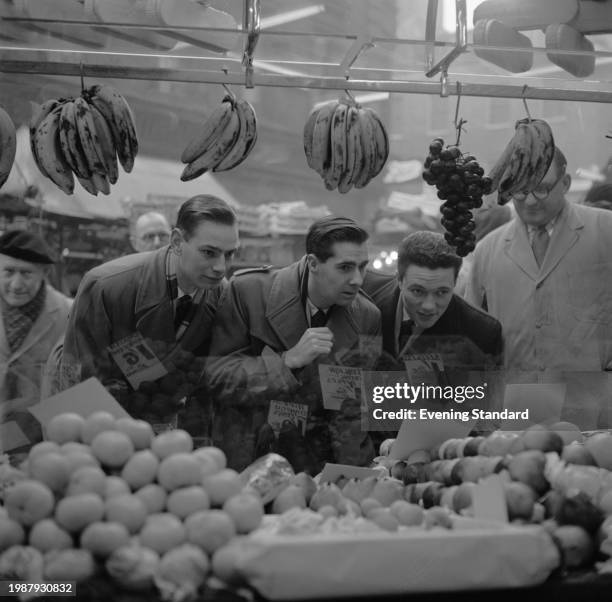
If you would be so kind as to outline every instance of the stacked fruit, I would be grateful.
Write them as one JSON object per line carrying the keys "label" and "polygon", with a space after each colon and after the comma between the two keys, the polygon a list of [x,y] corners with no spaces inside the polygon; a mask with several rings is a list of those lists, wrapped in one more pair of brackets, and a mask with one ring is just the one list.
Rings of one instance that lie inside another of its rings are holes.
{"label": "stacked fruit", "polygon": [[0,189],[8,178],[14,162],[16,151],[16,132],[14,124],[7,112],[0,108]]}
{"label": "stacked fruit", "polygon": [[194,450],[192,437],[180,429],[154,436],[149,423],[129,418],[116,419],[108,413],[99,411],[85,418],[73,413],[57,415],[46,425],[47,440],[34,446],[23,466],[24,476],[6,489],[0,517],[0,579],[26,579],[32,582],[57,581],[85,582],[102,568],[123,588],[148,591],[155,584],[165,600],[185,600],[192,597],[218,563],[216,556],[221,553],[221,572],[225,549],[237,536],[251,532],[259,526],[264,513],[262,499],[252,490],[246,491],[238,473],[226,467],[224,454],[218,448],[206,447]]}
{"label": "stacked fruit", "polygon": [[514,135],[489,173],[491,181],[491,190],[498,190],[499,195],[498,202],[503,205],[509,201],[513,193],[520,192],[530,192],[535,189],[545,176],[553,160],[555,145],[553,134],[549,124],[543,120],[526,118],[516,122]]}
{"label": "stacked fruit", "polygon": [[245,160],[252,150],[257,140],[257,121],[254,109],[250,103],[244,99],[237,99],[233,94],[229,93],[223,99],[219,107],[215,109],[204,123],[202,128],[184,150],[181,156],[181,161],[187,164],[181,176],[181,181],[188,181],[196,178],[208,171],[219,172],[229,170],[237,166]]}
{"label": "stacked fruit", "polygon": [[[598,543],[612,538],[612,533],[603,532],[604,527],[611,529],[612,519],[603,521],[612,514],[612,433],[599,433],[585,439],[578,428],[564,421],[548,427],[534,426],[520,433],[495,432],[486,437],[480,436],[448,440],[432,450],[418,450],[405,460],[393,461],[386,456],[379,459],[392,475],[405,484],[405,499],[425,506],[440,505],[468,515],[472,512],[473,494],[479,480],[495,473],[502,479],[509,519],[521,523],[540,523],[548,529],[565,554],[566,567],[573,568],[590,564],[596,556]],[[388,440],[380,450],[386,454],[390,452],[393,440]]]}
{"label": "stacked fruit", "polygon": [[127,173],[131,172],[138,149],[138,144],[133,115],[127,102],[119,92],[109,85],[96,85],[83,90],[79,98],[50,99],[35,110],[30,121],[30,143],[34,159],[41,173],[50,179],[66,194],[74,193],[74,176],[90,194],[110,194],[110,185],[116,183],[119,175],[117,159]]}
{"label": "stacked fruit", "polygon": [[423,178],[427,184],[436,186],[438,198],[446,201],[441,205],[442,218],[441,223],[446,230],[445,237],[448,243],[454,246],[459,256],[465,256],[474,250],[476,242],[474,233],[475,227],[472,210],[481,206],[483,196],[491,192],[491,180],[484,176],[484,170],[474,156],[462,153],[458,146],[444,146],[444,139],[436,138],[430,144],[429,153],[424,162]]}
{"label": "stacked fruit", "polygon": [[346,193],[352,188],[363,188],[381,171],[388,157],[389,151],[389,142],[386,130],[378,114],[372,108],[363,108],[352,99],[343,99],[326,102],[314,108],[309,115],[304,127],[303,142],[308,166],[313,169],[323,178],[325,186],[328,190],[338,189],[339,193]]}

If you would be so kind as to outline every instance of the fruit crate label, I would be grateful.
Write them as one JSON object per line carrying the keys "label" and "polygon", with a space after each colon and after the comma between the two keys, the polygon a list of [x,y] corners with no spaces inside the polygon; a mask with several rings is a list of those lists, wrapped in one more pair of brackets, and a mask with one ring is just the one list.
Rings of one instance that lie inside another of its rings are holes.
{"label": "fruit crate label", "polygon": [[323,364],[319,364],[318,368],[324,408],[331,410],[341,410],[342,402],[346,399],[352,399],[361,400],[363,387],[362,384],[362,372],[360,368]]}
{"label": "fruit crate label", "polygon": [[107,347],[110,353],[132,387],[136,390],[141,382],[146,381],[153,381],[166,375],[167,370],[153,352],[140,333],[134,333]]}
{"label": "fruit crate label", "polygon": [[419,354],[405,355],[403,358],[404,364],[410,383],[416,386],[421,384],[430,385],[443,385],[441,374],[444,370],[444,362],[442,356],[437,353],[427,353],[425,354]]}
{"label": "fruit crate label", "polygon": [[303,436],[305,435],[308,412],[308,406],[305,404],[272,400],[269,406],[268,417],[267,421],[272,428],[277,438],[284,423],[288,421],[296,426]]}

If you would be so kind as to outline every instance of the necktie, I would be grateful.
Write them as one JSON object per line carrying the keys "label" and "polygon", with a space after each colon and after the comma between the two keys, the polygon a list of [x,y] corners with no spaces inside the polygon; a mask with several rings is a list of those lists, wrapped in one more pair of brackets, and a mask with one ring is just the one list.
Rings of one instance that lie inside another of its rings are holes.
{"label": "necktie", "polygon": [[533,234],[532,247],[536,261],[538,266],[540,266],[544,258],[549,242],[550,238],[546,228],[542,227],[538,227]]}
{"label": "necktie", "polygon": [[411,336],[413,331],[414,324],[412,320],[404,320],[401,324],[399,335],[399,345],[398,352],[401,353]]}
{"label": "necktie", "polygon": [[327,319],[326,313],[319,309],[315,314],[311,316],[311,328],[322,327],[326,325]]}
{"label": "necktie", "polygon": [[192,299],[190,295],[184,295],[178,299],[175,315],[174,322],[174,327],[176,331],[181,324],[187,317],[192,306]]}

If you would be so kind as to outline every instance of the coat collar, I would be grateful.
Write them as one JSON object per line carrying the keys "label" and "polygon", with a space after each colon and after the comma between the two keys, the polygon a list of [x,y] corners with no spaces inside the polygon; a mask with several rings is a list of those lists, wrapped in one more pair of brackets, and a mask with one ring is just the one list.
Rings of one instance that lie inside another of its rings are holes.
{"label": "coat collar", "polygon": [[563,210],[555,226],[544,261],[539,268],[536,262],[530,245],[526,227],[518,217],[510,224],[505,238],[504,251],[507,256],[533,280],[538,283],[545,279],[579,238],[579,231],[584,227],[584,223],[572,205],[568,202]]}
{"label": "coat collar", "polygon": [[4,325],[0,319],[1,328],[0,331],[0,348],[7,350],[8,362],[12,362],[25,353],[30,349],[53,327],[58,314],[64,305],[64,301],[60,293],[57,292],[47,285],[47,292],[43,309],[39,317],[34,323],[19,348],[14,352],[8,351],[9,348]]}
{"label": "coat collar", "polygon": [[[301,292],[308,270],[305,256],[299,261],[281,269],[275,274],[266,306],[266,319],[286,349],[293,347],[308,328],[308,324],[304,306],[301,296]],[[354,313],[358,303],[356,299],[348,308],[336,306],[329,313],[328,326],[334,333],[334,350],[354,346],[358,339],[358,327]]]}

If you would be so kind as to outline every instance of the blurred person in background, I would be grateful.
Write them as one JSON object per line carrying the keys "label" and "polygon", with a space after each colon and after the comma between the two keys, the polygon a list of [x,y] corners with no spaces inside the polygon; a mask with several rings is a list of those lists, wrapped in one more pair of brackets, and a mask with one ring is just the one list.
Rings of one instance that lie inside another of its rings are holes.
{"label": "blurred person in background", "polygon": [[612,210],[612,183],[594,183],[588,191],[582,203],[584,205],[603,209]]}
{"label": "blurred person in background", "polygon": [[[5,449],[26,447],[42,439],[39,423],[25,409],[41,400],[41,378],[48,355],[55,344],[64,334],[72,301],[54,288],[48,282],[49,267],[55,261],[51,252],[44,240],[36,234],[21,230],[7,232],[0,237],[0,304],[1,312],[0,335],[0,415],[6,440],[0,443]],[[25,436],[25,440],[19,436],[19,430]]]}
{"label": "blurred person in background", "polygon": [[483,307],[502,323],[505,345],[505,364],[509,382],[530,383],[561,383],[565,385],[562,419],[575,423],[584,430],[595,429],[603,421],[606,428],[608,407],[612,392],[612,275],[609,247],[612,236],[612,212],[569,202],[566,196],[571,184],[565,157],[557,147],[550,168],[542,181],[534,190],[517,192],[512,199],[517,216],[510,222],[491,232],[477,245],[466,295],[467,300],[479,307]]}
{"label": "blurred person in background", "polygon": [[[109,346],[131,337],[147,342],[153,353],[172,373],[178,361],[194,357],[201,358],[206,354],[219,300],[227,284],[226,275],[239,244],[238,225],[235,213],[226,202],[212,195],[196,195],[181,206],[168,244],[155,251],[124,256],[98,266],[86,273],[81,281],[67,328],[61,359],[61,374],[72,374],[72,382],[63,382],[62,389],[95,375],[118,398],[130,400],[131,387],[110,353]],[[147,419],[159,430],[175,422],[178,399],[169,399],[175,394],[180,398],[179,383],[166,385],[167,403],[154,410],[160,420],[150,418],[151,407],[131,407],[134,417]],[[153,382],[154,393],[165,393]]]}
{"label": "blurred person in background", "polygon": [[[473,219],[475,223],[474,236],[475,234],[476,244],[490,232],[508,222],[512,219],[512,211],[509,205],[500,205],[496,203],[483,204],[480,208],[473,210]],[[455,288],[455,293],[461,297],[465,297],[467,286],[469,280],[474,258],[474,252],[473,252],[464,257]]]}
{"label": "blurred person in background", "polygon": [[171,231],[171,228],[165,216],[158,212],[152,211],[140,215],[134,224],[130,236],[130,243],[136,252],[152,251],[165,246],[169,243]]}
{"label": "blurred person in background", "polygon": [[[319,371],[319,364],[342,364],[343,358],[359,351],[362,334],[375,338],[371,356],[375,359],[379,354],[380,312],[360,289],[368,259],[367,232],[353,220],[345,217],[327,216],[314,222],[306,235],[306,254],[297,262],[279,269],[264,267],[238,271],[230,281],[228,291],[221,304],[214,327],[210,351],[206,367],[206,383],[214,395],[216,406],[213,442],[226,453],[230,467],[241,471],[256,458],[272,451],[285,455],[296,472],[306,471],[315,476],[327,461],[366,466],[374,457],[374,449],[368,434],[361,432],[360,395],[345,400],[337,411],[324,408]],[[277,434],[272,427],[279,415],[286,416]],[[305,430],[301,432],[300,419]]]}

